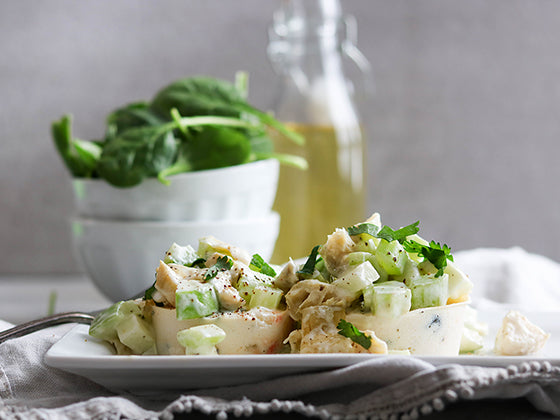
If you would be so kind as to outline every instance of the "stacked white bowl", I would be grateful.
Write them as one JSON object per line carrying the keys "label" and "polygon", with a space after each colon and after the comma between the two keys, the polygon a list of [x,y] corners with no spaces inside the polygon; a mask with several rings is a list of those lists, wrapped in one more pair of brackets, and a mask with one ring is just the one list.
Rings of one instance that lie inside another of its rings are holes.
{"label": "stacked white bowl", "polygon": [[230,167],[180,174],[170,177],[170,185],[164,185],[156,179],[146,179],[140,185],[129,188],[117,188],[102,180],[77,178],[73,180],[75,203],[78,215],[73,222],[73,236],[79,261],[98,289],[109,298],[115,301],[130,298],[151,286],[155,278],[155,269],[169,247],[174,243],[197,247],[199,238],[210,235],[246,250],[252,254],[257,253],[267,260],[271,257],[279,230],[279,215],[271,210],[277,190],[279,165],[277,160],[270,159]]}

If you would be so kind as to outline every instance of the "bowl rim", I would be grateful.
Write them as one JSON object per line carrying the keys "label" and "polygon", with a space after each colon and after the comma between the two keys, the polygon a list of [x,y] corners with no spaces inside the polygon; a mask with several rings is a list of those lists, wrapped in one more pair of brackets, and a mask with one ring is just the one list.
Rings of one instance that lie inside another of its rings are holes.
{"label": "bowl rim", "polygon": [[[184,179],[189,179],[216,176],[231,176],[230,172],[242,172],[251,169],[258,169],[270,167],[275,171],[279,169],[280,163],[276,158],[267,158],[230,166],[187,172],[171,175],[168,178],[170,182],[177,181]],[[123,189],[122,187],[115,187],[102,178],[71,177],[72,183],[105,184],[114,188]],[[157,177],[146,177],[140,184],[124,189],[131,189],[138,187],[147,182],[156,182],[161,185]]]}

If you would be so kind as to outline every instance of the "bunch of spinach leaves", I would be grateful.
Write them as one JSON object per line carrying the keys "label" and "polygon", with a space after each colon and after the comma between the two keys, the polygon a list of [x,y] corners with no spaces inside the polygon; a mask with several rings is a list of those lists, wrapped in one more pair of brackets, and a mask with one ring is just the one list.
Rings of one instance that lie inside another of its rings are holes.
{"label": "bunch of spinach leaves", "polygon": [[178,80],[160,90],[150,102],[135,102],[117,109],[108,115],[105,136],[103,140],[87,141],[72,137],[72,116],[67,115],[52,123],[51,131],[56,147],[72,176],[86,178],[101,178],[117,187],[131,187],[139,184],[146,178],[157,177],[162,183],[169,183],[167,177],[179,173],[231,166],[268,158],[275,158],[285,163],[305,169],[306,163],[302,157],[274,153],[272,141],[268,134],[269,130],[273,130],[299,144],[303,144],[303,138],[266,113],[255,108],[246,101],[246,90],[242,83],[233,84],[223,80],[207,77],[192,77]]}

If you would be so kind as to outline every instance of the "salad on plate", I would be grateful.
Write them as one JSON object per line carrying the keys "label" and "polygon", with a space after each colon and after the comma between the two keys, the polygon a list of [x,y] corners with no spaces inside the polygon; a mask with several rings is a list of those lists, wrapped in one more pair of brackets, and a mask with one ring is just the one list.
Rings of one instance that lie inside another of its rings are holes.
{"label": "salad on plate", "polygon": [[[314,353],[359,353],[449,356],[480,351],[487,331],[468,301],[473,284],[455,264],[448,245],[427,241],[418,235],[419,222],[395,230],[381,223],[380,215],[376,213],[364,222],[347,228],[337,228],[324,243],[313,248],[305,260],[288,262],[281,266],[270,265],[257,254],[251,255],[239,248],[212,237],[201,238],[197,248],[172,244],[157,266],[155,282],[141,299],[118,302],[97,316],[89,330],[90,335],[113,344],[117,355],[184,355]],[[549,337],[537,327],[518,317],[511,316],[506,326],[506,319],[498,342],[500,349],[523,348],[519,352],[537,352]],[[515,347],[517,341],[533,343]]]}

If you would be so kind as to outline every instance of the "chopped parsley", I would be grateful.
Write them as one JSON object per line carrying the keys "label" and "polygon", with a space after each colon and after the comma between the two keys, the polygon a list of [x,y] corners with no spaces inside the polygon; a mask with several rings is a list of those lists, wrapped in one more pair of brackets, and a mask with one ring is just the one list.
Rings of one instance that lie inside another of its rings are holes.
{"label": "chopped parsley", "polygon": [[206,263],[206,259],[202,258],[198,258],[190,264],[187,266],[191,267],[202,268],[206,268],[205,263]]}
{"label": "chopped parsley", "polygon": [[313,275],[315,270],[315,266],[317,262],[317,258],[318,252],[320,248],[320,245],[316,245],[312,250],[306,262],[303,267],[299,270],[298,269],[297,274],[299,274],[303,276],[311,276]]}
{"label": "chopped parsley", "polygon": [[358,330],[352,323],[348,322],[341,318],[337,326],[338,330],[338,334],[351,339],[354,342],[366,349],[368,349],[371,347],[372,341],[371,337]]}
{"label": "chopped parsley", "polygon": [[154,282],[151,287],[150,287],[145,291],[143,300],[150,300],[153,298],[153,294],[156,290],[155,283],[156,285],[156,281],[154,281]]}
{"label": "chopped parsley", "polygon": [[380,227],[374,224],[365,223],[347,228],[348,233],[352,236],[356,235],[365,234],[381,239],[383,239],[389,242],[396,241],[403,243],[408,236],[415,234],[419,231],[418,224],[419,226],[419,221],[418,221],[409,225],[396,230],[394,230],[388,226]]}
{"label": "chopped parsley", "polygon": [[253,270],[272,277],[276,277],[276,271],[258,254],[253,254],[249,267]]}
{"label": "chopped parsley", "polygon": [[427,245],[423,245],[415,241],[405,241],[403,245],[406,251],[415,253],[431,262],[438,270],[435,277],[439,277],[443,275],[444,270],[447,265],[447,260],[453,261],[453,257],[450,253],[450,248],[445,244],[442,246],[434,241],[432,241]]}
{"label": "chopped parsley", "polygon": [[204,278],[204,281],[208,281],[212,279],[217,276],[220,271],[226,271],[232,268],[233,262],[228,256],[223,256],[218,258],[217,262],[209,268]]}

